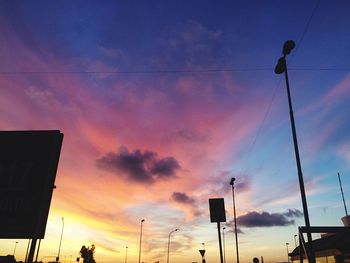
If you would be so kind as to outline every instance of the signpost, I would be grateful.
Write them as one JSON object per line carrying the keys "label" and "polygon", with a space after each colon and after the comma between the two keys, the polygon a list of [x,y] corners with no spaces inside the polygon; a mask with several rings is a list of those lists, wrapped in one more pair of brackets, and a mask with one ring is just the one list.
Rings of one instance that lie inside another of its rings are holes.
{"label": "signpost", "polygon": [[221,233],[220,222],[226,222],[225,208],[224,203],[224,199],[222,198],[217,198],[213,199],[209,199],[209,204],[211,223],[215,222],[217,223],[218,233],[219,242],[220,256],[221,263],[223,263],[222,243],[221,242]]}
{"label": "signpost", "polygon": [[207,262],[205,260],[205,251],[207,251],[203,249],[198,251],[200,252],[200,253],[202,257],[202,263],[203,263]]}
{"label": "signpost", "polygon": [[56,174],[63,139],[63,135],[59,130],[53,131],[0,131],[0,215],[0,238],[32,239],[30,253],[29,251],[28,262],[32,262],[36,243],[36,240],[44,238],[47,220]]}

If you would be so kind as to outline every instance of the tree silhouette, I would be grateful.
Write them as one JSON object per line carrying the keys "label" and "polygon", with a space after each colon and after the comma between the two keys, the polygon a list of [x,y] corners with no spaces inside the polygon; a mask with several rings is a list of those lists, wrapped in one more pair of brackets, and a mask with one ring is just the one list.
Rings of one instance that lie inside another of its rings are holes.
{"label": "tree silhouette", "polygon": [[94,255],[95,245],[92,245],[91,248],[84,245],[83,245],[80,251],[80,254],[83,259],[83,262],[86,263],[96,263],[95,258],[94,260]]}

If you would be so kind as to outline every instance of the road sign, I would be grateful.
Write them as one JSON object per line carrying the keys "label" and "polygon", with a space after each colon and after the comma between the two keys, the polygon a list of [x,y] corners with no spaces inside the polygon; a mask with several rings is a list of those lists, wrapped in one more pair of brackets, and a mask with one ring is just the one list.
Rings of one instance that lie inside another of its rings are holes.
{"label": "road sign", "polygon": [[199,250],[200,253],[203,258],[205,254],[205,252],[207,250]]}
{"label": "road sign", "polygon": [[222,198],[217,198],[213,199],[209,199],[209,203],[210,213],[211,222],[226,222],[225,208],[224,203],[224,199]]}
{"label": "road sign", "polygon": [[0,131],[0,234],[0,238],[34,238],[43,239],[45,235],[45,230],[55,179],[63,138],[63,134],[58,131]]}

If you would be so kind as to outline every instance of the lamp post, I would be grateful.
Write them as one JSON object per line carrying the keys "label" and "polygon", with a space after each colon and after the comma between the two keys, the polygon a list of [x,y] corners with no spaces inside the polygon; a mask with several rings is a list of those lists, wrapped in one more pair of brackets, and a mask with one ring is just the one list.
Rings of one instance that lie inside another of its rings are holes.
{"label": "lamp post", "polygon": [[294,235],[295,247],[297,247],[297,243],[296,239],[297,235],[296,234]]}
{"label": "lamp post", "polygon": [[[298,173],[299,184],[301,195],[305,224],[308,229],[310,228],[310,223],[307,204],[303,177],[300,158],[296,131],[292,103],[289,85],[289,82],[287,69],[286,56],[293,50],[295,46],[295,42],[292,40],[288,40],[284,43],[283,50],[283,56],[279,58],[279,59],[274,71],[276,74],[280,74],[285,73],[286,88],[287,90],[290,118],[293,138],[294,148],[297,167]],[[315,262],[314,252],[312,246],[312,239],[311,232],[307,231],[308,242],[310,245],[310,259],[311,263]]]}
{"label": "lamp post", "polygon": [[222,230],[223,228],[223,248],[224,252],[223,250],[224,254],[224,263],[226,263],[225,250],[225,229],[227,228],[223,227]]}
{"label": "lamp post", "polygon": [[203,250],[205,250],[205,243],[202,243],[203,247]]}
{"label": "lamp post", "polygon": [[168,243],[167,258],[167,263],[169,263],[169,255],[170,241],[171,234],[179,230],[180,229],[176,229],[174,230],[169,233],[168,239]]}
{"label": "lamp post", "polygon": [[238,244],[237,227],[236,212],[235,205],[234,188],[234,184],[235,178],[233,178],[235,177],[231,178],[230,184],[232,187],[233,206],[234,216],[235,233],[236,249],[236,251],[237,263],[239,263],[239,257]]}
{"label": "lamp post", "polygon": [[290,262],[289,257],[289,251],[288,247],[289,243],[287,241],[286,245],[287,253],[287,259],[288,263]]}
{"label": "lamp post", "polygon": [[15,244],[13,253],[13,257],[15,257],[16,248],[18,243],[18,241],[16,241]]}
{"label": "lamp post", "polygon": [[62,227],[60,240],[58,254],[56,260],[56,262],[59,262],[60,254],[61,247],[63,234],[64,228],[64,217],[60,218],[62,219]]}
{"label": "lamp post", "polygon": [[126,246],[125,260],[125,263],[127,263],[127,256],[128,250],[128,246]]}
{"label": "lamp post", "polygon": [[139,261],[138,262],[140,263],[141,257],[141,249],[142,235],[142,230],[143,222],[146,220],[142,219],[141,222],[140,238],[139,251]]}

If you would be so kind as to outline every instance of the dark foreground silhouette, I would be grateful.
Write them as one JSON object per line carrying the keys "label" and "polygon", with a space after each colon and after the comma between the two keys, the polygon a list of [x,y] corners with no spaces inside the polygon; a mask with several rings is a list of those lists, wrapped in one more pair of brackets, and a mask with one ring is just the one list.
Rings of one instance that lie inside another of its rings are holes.
{"label": "dark foreground silhouette", "polygon": [[94,253],[95,247],[93,244],[91,247],[87,247],[84,245],[83,245],[80,251],[81,256],[83,259],[83,263],[96,263],[95,259],[94,258]]}

